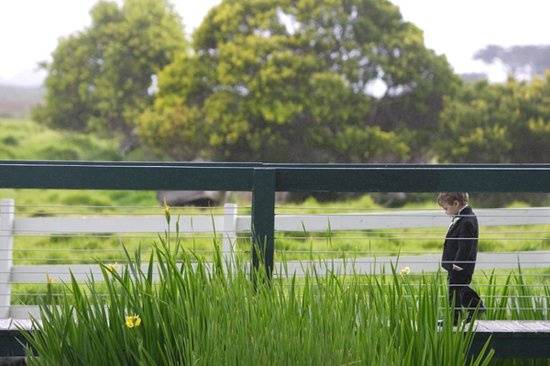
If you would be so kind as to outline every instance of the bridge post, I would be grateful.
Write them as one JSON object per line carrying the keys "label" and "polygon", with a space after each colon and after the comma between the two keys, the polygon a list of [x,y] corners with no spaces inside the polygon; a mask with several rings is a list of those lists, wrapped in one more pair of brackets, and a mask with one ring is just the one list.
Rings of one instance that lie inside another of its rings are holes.
{"label": "bridge post", "polygon": [[252,237],[252,276],[254,280],[261,263],[264,268],[267,280],[271,279],[274,265],[274,232],[275,210],[275,194],[276,170],[272,168],[255,168],[253,178],[251,227]]}
{"label": "bridge post", "polygon": [[11,294],[11,284],[10,284],[12,264],[13,236],[13,231],[15,211],[15,203],[13,199],[4,199],[0,201],[0,318],[4,319],[10,317]]}

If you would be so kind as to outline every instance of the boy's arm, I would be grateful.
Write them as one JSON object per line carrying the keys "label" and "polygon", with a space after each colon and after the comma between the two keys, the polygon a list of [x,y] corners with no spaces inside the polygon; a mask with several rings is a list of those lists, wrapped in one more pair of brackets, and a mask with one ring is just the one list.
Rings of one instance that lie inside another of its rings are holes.
{"label": "boy's arm", "polygon": [[465,263],[468,259],[475,236],[474,226],[472,222],[464,220],[466,221],[462,223],[459,233],[458,245],[458,249],[454,259],[453,270],[462,270],[469,263]]}

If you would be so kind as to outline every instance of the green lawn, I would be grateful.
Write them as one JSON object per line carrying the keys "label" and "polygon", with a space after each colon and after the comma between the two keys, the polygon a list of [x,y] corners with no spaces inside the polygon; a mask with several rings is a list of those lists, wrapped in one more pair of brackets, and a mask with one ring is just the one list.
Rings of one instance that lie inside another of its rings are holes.
{"label": "green lawn", "polygon": [[0,119],[0,160],[13,160],[17,159],[34,160],[121,160],[122,158],[118,152],[114,141],[99,139],[90,135],[53,130],[26,119]]}

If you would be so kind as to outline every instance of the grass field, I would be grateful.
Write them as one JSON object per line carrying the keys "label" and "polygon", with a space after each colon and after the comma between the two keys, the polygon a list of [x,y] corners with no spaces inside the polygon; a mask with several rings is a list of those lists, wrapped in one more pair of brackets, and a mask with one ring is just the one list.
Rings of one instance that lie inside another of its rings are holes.
{"label": "grass field", "polygon": [[0,119],[0,160],[26,159],[31,160],[121,160],[121,156],[117,153],[115,141],[102,140],[85,134],[55,131],[39,125],[32,121],[23,119]]}

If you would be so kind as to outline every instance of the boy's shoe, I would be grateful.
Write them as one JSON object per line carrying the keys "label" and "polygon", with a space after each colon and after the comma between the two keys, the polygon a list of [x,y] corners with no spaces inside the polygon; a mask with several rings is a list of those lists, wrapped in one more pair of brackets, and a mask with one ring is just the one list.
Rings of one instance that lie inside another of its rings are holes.
{"label": "boy's shoe", "polygon": [[468,311],[468,314],[465,320],[463,320],[467,323],[472,322],[470,321],[474,320],[474,315],[476,319],[481,319],[486,311],[487,310],[483,307],[484,308],[480,308],[477,310],[477,314],[475,311]]}

